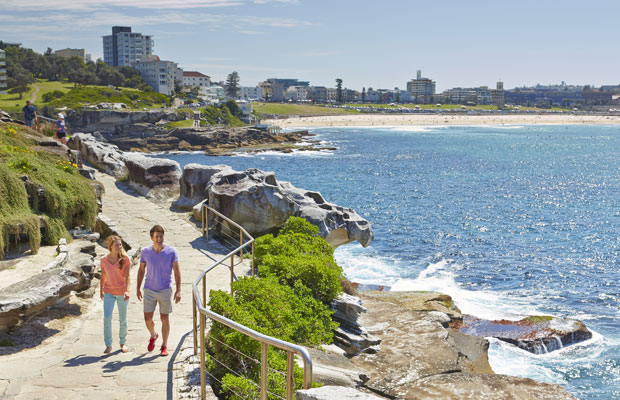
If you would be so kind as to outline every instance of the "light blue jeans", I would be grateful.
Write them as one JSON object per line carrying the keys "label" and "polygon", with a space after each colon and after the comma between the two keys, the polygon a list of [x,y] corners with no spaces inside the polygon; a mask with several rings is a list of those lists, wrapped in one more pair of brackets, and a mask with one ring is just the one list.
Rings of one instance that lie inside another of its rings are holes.
{"label": "light blue jeans", "polygon": [[112,329],[111,325],[114,306],[115,302],[118,304],[119,322],[120,323],[119,332],[120,345],[125,345],[127,333],[127,309],[129,301],[124,301],[124,295],[113,295],[105,292],[104,297],[104,339],[106,347],[112,347]]}

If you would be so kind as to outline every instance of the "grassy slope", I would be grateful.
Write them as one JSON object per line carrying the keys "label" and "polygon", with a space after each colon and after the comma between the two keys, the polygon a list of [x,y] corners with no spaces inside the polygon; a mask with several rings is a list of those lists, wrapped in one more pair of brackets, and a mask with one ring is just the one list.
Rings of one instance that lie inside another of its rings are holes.
{"label": "grassy slope", "polygon": [[358,112],[354,110],[349,110],[337,108],[332,108],[306,104],[290,104],[268,103],[263,103],[257,102],[253,104],[254,113],[258,115],[296,115],[301,116],[324,115],[358,114]]}
{"label": "grassy slope", "polygon": [[[31,243],[31,248],[36,252],[41,241],[46,244],[55,244],[60,237],[70,238],[66,228],[82,224],[89,228],[93,226],[97,209],[95,193],[88,180],[80,175],[75,167],[68,162],[63,152],[54,152],[48,147],[38,147],[32,137],[39,134],[20,125],[4,124],[0,123],[0,260],[3,256],[9,232],[14,232],[18,223],[25,224]],[[29,204],[27,193],[21,178],[26,175],[29,181],[34,183],[33,187],[43,186],[45,193],[45,204]],[[47,226],[46,235],[41,239],[39,232],[39,216],[44,216]]]}

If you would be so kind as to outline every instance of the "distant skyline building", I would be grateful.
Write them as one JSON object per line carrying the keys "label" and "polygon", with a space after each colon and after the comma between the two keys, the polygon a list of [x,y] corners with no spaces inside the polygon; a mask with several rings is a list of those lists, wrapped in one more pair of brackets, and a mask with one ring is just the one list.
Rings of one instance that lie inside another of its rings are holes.
{"label": "distant skyline building", "polygon": [[85,49],[74,49],[66,48],[68,49],[56,50],[54,53],[55,55],[66,58],[75,57],[79,57],[82,61],[86,61],[86,58]]}
{"label": "distant skyline building", "polygon": [[153,91],[167,95],[171,95],[174,91],[175,85],[175,80],[182,84],[183,80],[183,70],[179,68],[177,64],[171,61],[163,61],[159,59],[159,57],[151,55],[152,56],[143,57],[141,61],[135,62],[133,66],[138,70],[142,79],[145,83],[153,88]]}
{"label": "distant skyline building", "polygon": [[154,43],[152,36],[139,33],[133,33],[130,27],[112,26],[112,35],[103,36],[103,42],[104,62],[109,65],[116,66],[131,66],[136,62],[140,61],[144,57],[152,56]]}
{"label": "distant skyline building", "polygon": [[5,51],[0,49],[0,94],[6,94],[7,83],[6,62],[6,55]]}
{"label": "distant skyline building", "polygon": [[211,81],[209,76],[201,73],[197,71],[183,71],[183,86],[188,87],[207,87],[211,86]]}
{"label": "distant skyline building", "polygon": [[417,70],[417,77],[407,82],[407,90],[410,94],[412,100],[414,99],[419,103],[426,104],[432,102],[432,97],[435,93],[436,87],[436,82],[431,80],[432,79],[422,77],[421,70]]}

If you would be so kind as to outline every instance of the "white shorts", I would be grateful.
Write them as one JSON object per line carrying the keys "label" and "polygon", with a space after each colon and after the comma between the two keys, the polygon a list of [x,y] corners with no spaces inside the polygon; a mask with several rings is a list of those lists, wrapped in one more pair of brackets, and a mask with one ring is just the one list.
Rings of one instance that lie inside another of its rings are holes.
{"label": "white shorts", "polygon": [[155,291],[147,289],[144,289],[143,307],[144,312],[147,313],[154,312],[158,302],[159,304],[159,312],[162,314],[170,314],[172,311],[172,303],[171,299],[172,295],[172,288],[168,288],[160,291]]}

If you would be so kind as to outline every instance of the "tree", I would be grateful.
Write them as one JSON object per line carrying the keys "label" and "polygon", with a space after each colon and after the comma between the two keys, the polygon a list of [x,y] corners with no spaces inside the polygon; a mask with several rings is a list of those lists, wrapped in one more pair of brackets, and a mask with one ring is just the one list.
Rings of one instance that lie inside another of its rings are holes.
{"label": "tree", "polygon": [[337,98],[337,102],[338,104],[342,104],[343,96],[342,90],[342,86],[343,80],[339,78],[336,79]]}
{"label": "tree", "polygon": [[227,101],[224,105],[229,110],[232,115],[237,117],[241,117],[242,115],[241,109],[235,101],[231,99]]}
{"label": "tree", "polygon": [[396,102],[399,103],[401,102],[401,98],[400,91],[399,91],[397,92],[396,93]]}
{"label": "tree", "polygon": [[364,86],[361,93],[361,98],[363,104],[365,102],[366,94],[366,90]]}
{"label": "tree", "polygon": [[234,71],[228,75],[224,86],[225,88],[226,95],[231,98],[236,98],[238,95],[240,89],[239,84],[240,79],[239,74],[235,71]]}

